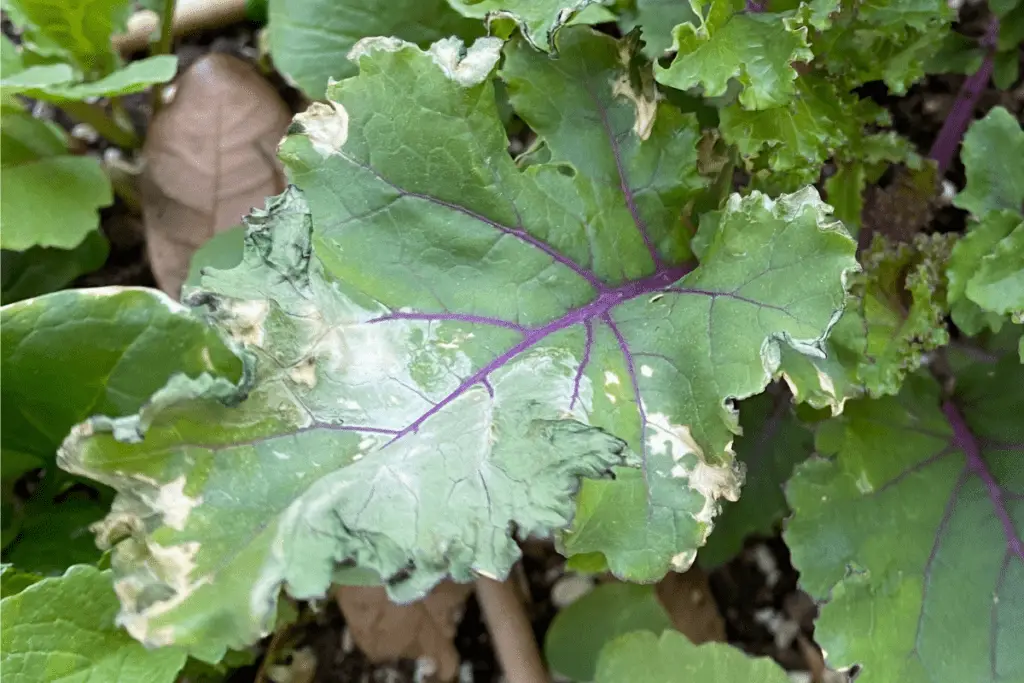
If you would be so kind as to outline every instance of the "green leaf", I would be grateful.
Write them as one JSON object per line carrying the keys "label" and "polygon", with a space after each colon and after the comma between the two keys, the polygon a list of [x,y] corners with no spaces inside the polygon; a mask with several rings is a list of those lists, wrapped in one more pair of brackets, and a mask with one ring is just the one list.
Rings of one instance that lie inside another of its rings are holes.
{"label": "green leaf", "polygon": [[831,29],[813,34],[812,42],[817,62],[850,87],[882,79],[892,93],[905,94],[910,85],[924,76],[926,65],[932,63],[940,52],[949,48],[948,36],[953,13],[945,0],[874,0],[838,14]]}
{"label": "green leaf", "polygon": [[111,44],[112,34],[123,32],[126,21],[132,10],[132,3],[127,0],[65,0],[55,3],[48,0],[4,0],[5,9],[12,13],[12,18],[23,32],[22,39],[28,49],[38,51],[45,57],[57,56],[60,61],[69,61],[88,79],[103,77],[119,67],[120,59]]}
{"label": "green leaf", "polygon": [[[1000,314],[1010,314],[1017,318],[1024,316],[1024,219],[1018,215],[1015,226],[1011,232],[997,243],[993,252],[983,257],[978,265],[976,273],[967,281],[966,296],[983,309]],[[997,214],[994,219],[1005,219],[1009,212],[1004,212],[1001,216]]]}
{"label": "green leaf", "polygon": [[488,24],[496,20],[510,19],[518,26],[523,37],[532,47],[545,52],[554,51],[556,42],[555,37],[559,29],[568,24],[584,9],[601,4],[601,0],[448,0],[448,4],[464,16],[479,19],[487,19]]}
{"label": "green leaf", "polygon": [[[87,290],[68,290],[4,306],[0,311],[2,326],[2,394],[3,450],[35,455],[47,462],[73,426],[94,415],[120,416],[134,413],[175,374],[183,372],[192,378],[210,372],[238,380],[242,364],[214,331],[171,299],[155,290],[113,287]],[[63,353],[66,348],[75,348],[75,354]]]}
{"label": "green leaf", "polygon": [[791,100],[783,106],[750,111],[735,103],[723,108],[720,113],[720,129],[725,140],[737,146],[741,155],[748,158],[763,154],[769,167],[776,171],[809,171],[812,181],[816,180],[823,162],[838,150],[853,144],[859,138],[862,125],[879,122],[879,111],[854,97],[841,94],[835,86],[822,78],[813,76],[797,78],[795,91]]}
{"label": "green leaf", "polygon": [[1024,582],[1024,546],[1020,532],[1024,426],[1019,417],[1024,408],[1024,369],[1010,356],[997,365],[979,365],[957,374],[957,396],[940,406],[939,387],[929,377],[911,377],[898,397],[851,402],[842,416],[826,424],[817,437],[817,449],[825,456],[802,464],[786,490],[794,514],[784,534],[804,589],[823,604],[814,634],[835,668],[861,663],[863,682],[898,680],[907,683],[955,680],[985,682],[1018,680],[1024,668],[1019,629]]}
{"label": "green leaf", "polygon": [[189,287],[196,287],[200,285],[202,270],[208,268],[227,270],[233,268],[239,264],[242,260],[245,231],[245,225],[238,225],[216,234],[201,246],[193,255],[190,262],[188,275],[183,285]]}
{"label": "green leaf", "polygon": [[778,15],[734,12],[732,0],[712,0],[705,16],[699,0],[690,0],[694,13],[704,17],[699,26],[689,23],[677,25],[673,33],[677,56],[668,68],[657,66],[655,72],[657,80],[662,84],[682,90],[702,85],[705,97],[717,97],[725,94],[730,79],[737,79],[742,87],[738,100],[745,109],[760,110],[784,105],[794,96],[797,73],[791,63],[798,61],[809,62],[814,57],[806,41],[807,30]]}
{"label": "green leaf", "polygon": [[938,234],[928,235],[919,234],[909,243],[893,243],[879,235],[861,255],[865,271],[853,279],[853,295],[842,318],[827,341],[826,358],[820,359],[784,354],[781,374],[799,402],[807,402],[814,408],[830,408],[834,416],[842,412],[845,401],[863,394],[874,396],[898,393],[906,376],[926,363],[929,353],[950,342],[945,320],[949,312],[945,273],[955,236]]}
{"label": "green leaf", "polygon": [[215,332],[167,297],[153,290],[109,288],[65,291],[7,305],[0,309],[0,329],[3,350],[0,372],[6,381],[0,383],[4,496],[7,503],[14,480],[33,468],[42,467],[47,470],[34,495],[23,504],[24,519],[6,556],[23,567],[49,572],[75,561],[92,561],[98,553],[88,526],[103,516],[106,497],[71,488],[72,482],[53,467],[57,450],[73,426],[94,415],[120,416],[136,412],[170,377],[179,372],[195,377],[209,371],[238,379],[242,365]]}
{"label": "green leaf", "polygon": [[[280,586],[299,600],[323,595],[338,565],[377,571],[396,600],[416,599],[447,575],[464,582],[478,575],[505,576],[520,554],[511,534],[548,536],[569,526],[581,477],[604,477],[612,467],[644,466],[646,507],[675,526],[655,549],[664,570],[691,562],[722,497],[735,498],[740,479],[729,445],[737,425],[730,399],[759,393],[768,383],[782,344],[815,354],[842,306],[845,274],[855,268],[854,245],[811,189],[774,201],[759,194],[732,197],[700,266],[691,270],[675,231],[679,217],[661,204],[692,192],[694,180],[670,162],[660,172],[660,124],[633,96],[614,97],[628,71],[607,72],[624,47],[582,26],[561,31],[563,50],[545,80],[552,94],[572,98],[581,86],[594,92],[573,109],[590,115],[567,130],[544,131],[546,103],[510,86],[513,106],[546,137],[555,161],[519,170],[509,155],[490,77],[500,55],[500,40],[482,39],[466,52],[456,40],[443,40],[427,51],[389,39],[365,42],[359,52],[360,75],[332,86],[329,104],[316,104],[297,118],[280,151],[295,186],[248,219],[245,256],[240,268],[203,277],[204,292],[191,296],[252,353],[253,383],[230,393],[224,383],[179,382],[162,390],[133,421],[88,421],[64,446],[62,465],[115,487],[120,496],[99,534],[103,544],[117,543],[113,559],[127,627],[144,643],[167,636],[206,660],[256,639],[270,627]],[[577,85],[572,45],[593,65],[594,79]],[[669,139],[684,148],[696,144],[695,121]],[[523,47],[512,44],[506,69],[514,74]],[[123,438],[145,433],[141,444]]]}
{"label": "green leaf", "polygon": [[22,251],[36,246],[72,249],[80,245],[89,233],[95,231],[99,222],[97,210],[112,203],[113,196],[109,181],[98,161],[90,157],[69,155],[61,132],[52,124],[35,119],[25,112],[5,111],[0,129],[0,192],[5,198],[0,209],[0,221],[4,225],[0,235],[0,249]]}
{"label": "green leaf", "polygon": [[1024,253],[1024,219],[1018,213],[1007,211],[990,211],[980,222],[970,225],[967,233],[953,247],[946,272],[948,283],[947,297],[953,320],[962,331],[970,335],[976,334],[986,327],[998,332],[1007,315],[1024,311],[1024,287],[1021,282]]}
{"label": "green leaf", "polygon": [[12,564],[6,563],[0,566],[0,598],[4,598],[19,593],[28,587],[41,580],[44,577],[31,573],[22,571],[16,568]]}
{"label": "green leaf", "polygon": [[545,193],[567,192],[580,198],[573,205],[562,199],[563,205],[587,224],[587,232],[598,232],[610,225],[638,222],[646,229],[643,238],[636,232],[625,239],[603,241],[592,237],[591,265],[616,280],[640,276],[650,261],[650,248],[676,263],[686,260],[690,254],[681,218],[707,181],[698,172],[697,146],[701,133],[694,114],[683,114],[659,98],[649,67],[639,65],[638,44],[633,38],[619,42],[583,27],[561,31],[557,41],[560,57],[555,60],[517,39],[507,46],[501,76],[506,83],[512,106],[545,144],[551,164],[568,164],[577,172],[575,182],[552,179],[554,167],[536,168],[534,177]]}
{"label": "green leaf", "polygon": [[827,200],[834,208],[836,217],[842,221],[852,233],[858,232],[861,225],[861,216],[863,209],[863,193],[867,186],[866,170],[863,164],[857,163],[839,165],[835,174],[826,179],[824,186]]}
{"label": "green leaf", "polygon": [[742,550],[745,538],[756,533],[771,534],[777,524],[789,513],[782,487],[792,474],[794,466],[807,458],[813,452],[813,437],[811,432],[799,423],[793,414],[789,395],[784,391],[775,391],[745,400],[740,405],[740,425],[743,432],[734,445],[738,458],[745,465],[745,479],[741,498],[736,502],[726,503],[704,548],[699,551],[698,557],[702,567],[713,567],[725,563]]}
{"label": "green leaf", "polygon": [[[97,98],[115,97],[142,92],[155,84],[167,82],[173,78],[177,69],[177,57],[172,55],[159,55],[136,61],[96,81],[70,84],[65,81],[25,85],[19,92],[31,97],[59,103],[67,101],[81,101]],[[23,79],[31,71],[55,67],[35,67],[17,75]]]}
{"label": "green leaf", "polygon": [[622,17],[619,21],[623,35],[637,27],[641,27],[641,35],[645,44],[643,50],[650,59],[655,60],[661,57],[673,47],[671,32],[674,27],[687,22],[696,24],[699,20],[689,2],[677,0],[637,0],[634,9]]}
{"label": "green leaf", "polygon": [[1017,49],[1012,51],[998,52],[994,57],[992,80],[996,87],[1000,90],[1009,90],[1018,79],[1020,74],[1020,61]]}
{"label": "green leaf", "polygon": [[72,566],[62,577],[44,579],[0,601],[0,637],[3,643],[0,659],[4,672],[4,680],[13,683],[118,683],[122,681],[173,682],[185,661],[185,653],[179,648],[146,649],[114,624],[119,602],[112,589],[110,572],[100,572],[91,566]]}
{"label": "green leaf", "polygon": [[761,683],[789,683],[789,678],[784,670],[769,658],[751,658],[735,647],[724,643],[709,643],[699,646],[694,645],[682,634],[668,629],[659,637],[649,632],[640,632],[623,635],[610,643],[602,650],[597,669],[596,683],[689,683],[697,681],[704,683],[734,683],[750,681]]}
{"label": "green leaf", "polygon": [[[58,575],[71,564],[95,564],[101,555],[90,526],[103,518],[109,509],[112,497],[108,491],[98,494],[65,484],[64,489],[53,492],[49,490],[36,491],[24,507],[23,516],[14,541],[4,549],[4,559],[23,569],[43,575]],[[42,484],[43,489],[57,488],[52,474]]]}
{"label": "green leaf", "polygon": [[348,56],[360,39],[370,36],[390,36],[424,45],[450,35],[471,38],[482,33],[483,27],[477,22],[463,18],[448,6],[447,0],[392,0],[385,8],[376,0],[269,0],[268,15],[269,44],[275,67],[311,98],[322,100],[330,79],[340,80],[356,74],[356,65],[348,60]]}
{"label": "green leaf", "polygon": [[926,69],[927,73],[959,73],[965,75],[970,75],[979,69],[985,57],[985,50],[979,44],[977,39],[954,32],[950,32],[944,38],[936,53],[932,55],[927,64]]}
{"label": "green leaf", "polygon": [[[837,172],[824,182],[829,203],[835,208],[836,216],[855,234],[859,232],[864,201],[863,194],[868,184],[877,181],[891,164],[902,163],[916,172],[923,164],[909,141],[890,131],[865,135],[860,131],[856,131],[849,145],[837,151]],[[935,181],[931,174],[922,178],[921,185],[925,186]]]}
{"label": "green leaf", "polygon": [[1024,212],[1024,166],[1012,160],[1024,158],[1024,131],[1014,116],[1003,107],[995,107],[982,119],[972,124],[964,138],[961,157],[965,167],[967,182],[965,189],[955,197],[954,204],[980,219],[990,211],[1008,209],[1018,213]]}
{"label": "green leaf", "polygon": [[550,668],[556,673],[577,681],[594,681],[599,654],[605,645],[623,634],[639,631],[647,631],[657,635],[672,628],[671,620],[656,596],[654,587],[619,583],[601,584],[557,613],[546,635],[544,645],[545,657]]}
{"label": "green leaf", "polygon": [[105,237],[98,231],[89,232],[79,245],[69,250],[52,248],[34,247],[22,252],[6,251],[0,252],[0,301],[4,305],[61,289],[82,275],[99,269],[106,261],[109,251],[109,245]]}
{"label": "green leaf", "polygon": [[864,355],[865,324],[859,310],[861,298],[852,294],[848,299],[845,312],[832,330],[825,346],[825,358],[815,358],[783,348],[780,369],[776,376],[785,381],[797,404],[805,403],[815,409],[828,409],[832,415],[841,414],[847,400],[864,395],[864,389],[857,372]]}
{"label": "green leaf", "polygon": [[944,321],[948,313],[944,273],[954,241],[952,235],[917,235],[911,244],[901,243],[891,244],[879,236],[860,258],[865,267],[860,306],[856,309],[863,321],[863,348],[858,344],[849,344],[863,353],[857,375],[869,395],[897,394],[906,374],[914,371],[924,363],[926,354],[947,344],[950,338]]}

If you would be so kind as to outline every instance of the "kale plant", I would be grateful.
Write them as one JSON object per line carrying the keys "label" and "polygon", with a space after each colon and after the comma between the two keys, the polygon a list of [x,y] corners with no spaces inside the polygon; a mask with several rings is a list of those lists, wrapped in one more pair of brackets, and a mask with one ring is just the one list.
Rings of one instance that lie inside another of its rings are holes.
{"label": "kale plant", "polygon": [[[571,567],[645,585],[699,562],[709,567],[736,554],[745,536],[783,526],[803,588],[822,605],[815,634],[833,668],[859,667],[864,681],[1008,681],[1024,677],[1020,619],[1024,590],[1024,407],[1021,330],[1024,314],[1024,134],[1008,110],[995,108],[963,137],[966,186],[952,202],[970,215],[963,233],[937,233],[927,225],[936,184],[971,117],[946,127],[928,156],[892,130],[888,112],[861,92],[878,81],[898,96],[949,56],[952,12],[943,0],[770,2],[611,3],[547,0],[401,3],[270,1],[270,44],[277,67],[316,100],[296,118],[278,150],[292,184],[248,216],[242,262],[228,270],[207,269],[179,304],[154,291],[132,288],[63,291],[3,307],[4,496],[27,471],[59,465],[59,482],[90,481],[113,493],[108,512],[90,527],[104,556],[57,573],[5,553],[2,658],[13,681],[175,679],[187,656],[213,665],[286,625],[289,601],[317,601],[335,584],[382,583],[396,603],[417,601],[443,580],[506,579],[526,538],[552,539]],[[578,680],[786,681],[782,668],[722,644],[693,646],[658,613],[609,632],[584,658],[564,656],[594,614],[614,611],[600,603],[559,616],[546,649],[553,669]],[[895,201],[921,208],[909,231],[868,218],[872,190],[896,168]],[[597,590],[593,599],[620,606],[651,599],[649,590]],[[72,621],[53,625],[55,603],[95,594]],[[1020,8],[992,7],[996,30],[1016,30]],[[14,528],[12,550],[38,556]],[[979,70],[1003,49],[988,39]]]}

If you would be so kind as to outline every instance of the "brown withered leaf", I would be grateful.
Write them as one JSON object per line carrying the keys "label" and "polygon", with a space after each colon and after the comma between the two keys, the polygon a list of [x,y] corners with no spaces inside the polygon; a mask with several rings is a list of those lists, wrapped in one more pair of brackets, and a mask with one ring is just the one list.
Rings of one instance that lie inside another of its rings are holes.
{"label": "brown withered leaf", "polygon": [[145,165],[141,182],[149,259],[158,285],[176,298],[188,271],[189,261],[194,251],[213,235],[240,223],[253,206],[262,206],[265,197],[282,192],[285,182],[283,171],[276,157],[276,147],[291,120],[291,113],[272,86],[249,64],[231,55],[212,53],[195,62],[176,82],[173,100],[160,110],[150,127],[143,150]]}
{"label": "brown withered leaf", "polygon": [[938,179],[934,165],[928,164],[920,169],[911,169],[903,166],[897,167],[891,182],[885,187],[873,186],[867,189],[862,216],[863,226],[858,236],[862,249],[869,245],[874,234],[882,234],[897,242],[910,242],[914,236],[926,228],[934,216],[937,206]]}
{"label": "brown withered leaf", "polygon": [[710,589],[707,576],[697,565],[693,565],[686,573],[669,572],[656,586],[656,595],[668,614],[675,629],[681,632],[697,645],[707,642],[726,642],[725,623]]}
{"label": "brown withered leaf", "polygon": [[436,586],[423,600],[405,605],[396,605],[390,601],[383,587],[342,586],[336,589],[335,596],[355,643],[372,662],[383,662],[398,659],[431,659],[436,666],[434,679],[441,681],[449,681],[455,678],[459,667],[459,656],[453,641],[461,617],[463,606],[472,589],[472,585],[446,581]]}

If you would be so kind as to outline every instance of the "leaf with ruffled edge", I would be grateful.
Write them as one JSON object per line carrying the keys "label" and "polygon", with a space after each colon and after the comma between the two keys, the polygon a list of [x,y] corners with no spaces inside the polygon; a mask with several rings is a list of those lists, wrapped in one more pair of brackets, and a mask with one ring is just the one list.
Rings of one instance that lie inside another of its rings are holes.
{"label": "leaf with ruffled edge", "polygon": [[814,56],[807,44],[807,27],[798,27],[793,20],[774,14],[735,12],[731,0],[711,0],[709,9],[705,12],[701,0],[689,0],[696,16],[704,18],[699,25],[683,23],[675,27],[673,34],[677,55],[669,68],[657,66],[655,71],[658,82],[682,90],[702,85],[705,97],[717,97],[725,94],[729,80],[735,78],[742,86],[738,101],[745,109],[760,110],[784,105],[794,96],[797,73],[792,64],[797,61],[810,62]]}
{"label": "leaf with ruffled edge", "polygon": [[464,16],[486,20],[489,25],[496,20],[509,19],[518,26],[523,37],[532,47],[547,52],[555,50],[556,33],[563,27],[567,25],[585,9],[603,4],[600,0],[448,0],[449,5]]}
{"label": "leaf with ruffled edge", "polygon": [[942,402],[937,384],[928,377],[912,376],[898,397],[851,402],[842,416],[825,424],[817,438],[817,449],[823,456],[800,465],[786,492],[794,514],[784,535],[805,590],[824,604],[814,633],[835,668],[861,663],[864,683],[898,680],[907,683],[966,681],[985,683],[1019,680],[1024,670],[1021,623],[1024,612],[1024,542],[1020,533],[1024,519],[1024,421],[1024,371],[1013,356],[996,365],[978,365],[958,374],[956,396]]}
{"label": "leaf with ruffled edge", "polygon": [[[518,112],[546,136],[555,162],[518,169],[509,155],[489,78],[500,55],[501,41],[484,38],[466,52],[456,40],[441,41],[427,51],[393,39],[366,40],[355,48],[361,75],[332,86],[329,100],[298,116],[280,151],[296,186],[249,219],[246,252],[238,269],[208,275],[191,298],[252,353],[254,378],[237,408],[220,404],[240,393],[225,382],[171,381],[134,420],[93,420],[78,427],[62,449],[62,466],[113,485],[121,494],[100,530],[100,540],[115,545],[113,560],[124,625],[144,643],[185,644],[204,660],[253,641],[270,628],[280,586],[299,599],[322,596],[336,570],[353,565],[377,573],[400,602],[417,598],[444,577],[505,576],[520,554],[512,536],[547,535],[569,526],[581,477],[599,478],[614,467],[640,475],[644,508],[668,536],[652,550],[662,571],[691,562],[722,497],[735,498],[742,477],[730,448],[737,422],[729,400],[761,392],[785,344],[813,354],[841,310],[855,245],[811,189],[773,201],[759,194],[732,197],[700,266],[692,270],[673,207],[698,194],[704,183],[678,159],[661,163],[665,146],[696,162],[697,121],[648,107],[627,84],[633,63],[613,40],[584,27],[564,30],[561,57],[541,73],[546,92],[511,87]],[[549,109],[542,95],[575,99],[574,109],[590,115],[544,131]],[[619,548],[591,537],[588,542],[626,574]],[[533,59],[514,42],[503,75],[514,85],[517,60]],[[577,83],[572,60],[589,59],[591,76]]]}

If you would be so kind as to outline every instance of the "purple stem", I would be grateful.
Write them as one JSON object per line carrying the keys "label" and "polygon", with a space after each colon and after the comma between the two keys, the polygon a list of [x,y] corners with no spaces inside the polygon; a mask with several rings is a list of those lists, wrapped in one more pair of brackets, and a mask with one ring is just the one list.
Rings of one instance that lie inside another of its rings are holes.
{"label": "purple stem", "polygon": [[584,351],[582,360],[574,378],[574,386],[569,408],[571,412],[579,396],[580,385],[590,358],[591,353],[594,340],[594,333],[592,321],[585,320],[586,337]]}
{"label": "purple stem", "polygon": [[750,13],[760,13],[767,10],[768,1],[764,0],[760,2],[757,0],[746,0],[745,10]]}
{"label": "purple stem", "polygon": [[1010,553],[1024,560],[1024,544],[1014,525],[1006,504],[1003,490],[995,480],[981,454],[979,445],[958,409],[950,400],[943,402],[942,409],[953,430],[953,442],[966,453],[967,469],[982,480],[992,501],[995,512],[1002,525]]}
{"label": "purple stem", "polygon": [[999,29],[999,19],[993,15],[984,36],[978,42],[987,50],[980,68],[965,80],[949,113],[946,118],[941,129],[932,146],[928,156],[937,162],[939,177],[944,176],[950,165],[972,119],[979,100],[990,80],[994,64],[994,58]]}

